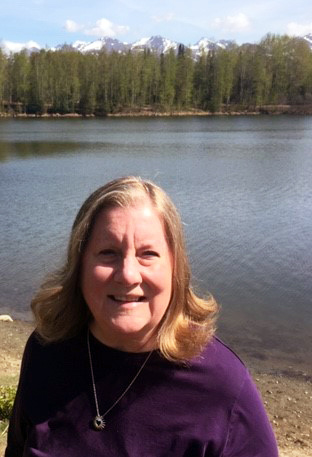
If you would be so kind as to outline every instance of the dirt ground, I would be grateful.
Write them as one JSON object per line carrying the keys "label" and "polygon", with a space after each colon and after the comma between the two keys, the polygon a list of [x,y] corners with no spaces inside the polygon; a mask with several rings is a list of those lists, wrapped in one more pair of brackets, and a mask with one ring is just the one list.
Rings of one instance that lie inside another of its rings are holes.
{"label": "dirt ground", "polygon": [[[280,457],[312,457],[312,383],[310,378],[306,376],[292,376],[291,373],[287,376],[259,373],[254,371],[253,376],[261,394],[276,435],[280,451]],[[13,322],[0,322],[0,385],[15,385],[17,381],[23,349],[26,341],[33,328],[30,323],[15,321]],[[5,433],[0,433],[0,456],[4,454],[5,438]]]}

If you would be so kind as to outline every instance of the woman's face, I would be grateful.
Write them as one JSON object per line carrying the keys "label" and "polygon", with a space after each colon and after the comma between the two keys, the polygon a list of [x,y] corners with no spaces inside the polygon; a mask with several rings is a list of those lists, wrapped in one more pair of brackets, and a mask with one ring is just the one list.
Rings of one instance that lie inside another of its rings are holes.
{"label": "woman's face", "polygon": [[93,334],[105,344],[119,349],[137,352],[148,350],[155,348],[158,326],[168,307],[172,291],[172,257],[165,236],[162,222],[151,202],[147,199],[127,208],[113,208],[102,211],[97,218],[91,236],[84,253],[82,261],[81,287],[84,298],[94,318],[90,327]]}

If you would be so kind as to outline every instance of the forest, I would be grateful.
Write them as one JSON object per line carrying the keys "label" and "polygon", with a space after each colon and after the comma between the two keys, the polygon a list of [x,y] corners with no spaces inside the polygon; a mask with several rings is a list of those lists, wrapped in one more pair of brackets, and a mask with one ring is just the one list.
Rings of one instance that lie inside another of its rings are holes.
{"label": "forest", "polygon": [[18,115],[27,114],[34,115],[75,113],[85,116],[90,115],[103,116],[113,113],[141,111],[147,108],[155,112],[178,112],[192,109],[213,112],[231,112],[231,110],[254,110],[266,105],[312,105],[312,53],[307,42],[299,38],[269,34],[256,44],[233,45],[227,49],[219,49],[205,53],[195,60],[187,47],[180,46],[177,53],[173,51],[159,55],[151,51],[120,53],[108,53],[104,50],[96,53],[82,54],[65,45],[58,51],[43,50],[29,54],[25,51],[6,56],[0,49],[0,114],[5,115]]}

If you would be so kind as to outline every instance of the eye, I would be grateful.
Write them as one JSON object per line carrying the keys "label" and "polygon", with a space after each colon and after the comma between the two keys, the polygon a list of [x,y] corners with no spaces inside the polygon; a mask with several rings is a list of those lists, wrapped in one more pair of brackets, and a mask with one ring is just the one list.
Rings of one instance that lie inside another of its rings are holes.
{"label": "eye", "polygon": [[115,250],[111,249],[107,248],[109,249],[104,249],[99,252],[99,254],[100,258],[106,261],[110,261],[115,259],[116,258],[118,254]]}
{"label": "eye", "polygon": [[159,253],[153,250],[145,250],[144,252],[143,250],[142,256],[145,258],[147,258],[160,257]]}
{"label": "eye", "polygon": [[100,254],[103,255],[114,255],[115,253],[116,252],[112,249],[104,249],[100,251]]}

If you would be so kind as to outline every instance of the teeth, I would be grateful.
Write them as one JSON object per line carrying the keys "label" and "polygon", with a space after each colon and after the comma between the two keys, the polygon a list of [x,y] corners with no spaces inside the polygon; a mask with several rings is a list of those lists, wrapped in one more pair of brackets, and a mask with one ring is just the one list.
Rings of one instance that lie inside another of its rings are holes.
{"label": "teeth", "polygon": [[113,298],[118,301],[125,302],[137,302],[141,299],[140,298],[139,296],[118,296],[114,295]]}

